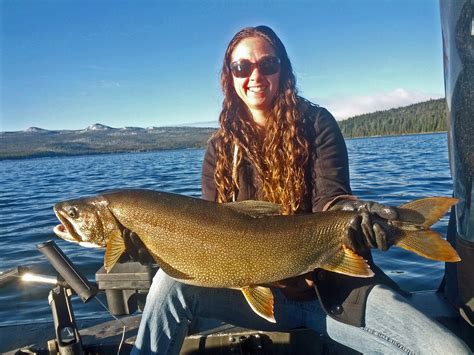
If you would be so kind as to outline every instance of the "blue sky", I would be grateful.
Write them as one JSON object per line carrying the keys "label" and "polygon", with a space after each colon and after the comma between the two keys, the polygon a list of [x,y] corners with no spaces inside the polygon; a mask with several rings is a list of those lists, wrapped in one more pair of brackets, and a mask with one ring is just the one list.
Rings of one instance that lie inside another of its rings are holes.
{"label": "blue sky", "polygon": [[192,124],[217,121],[222,101],[219,83],[219,75],[225,49],[232,36],[242,27],[266,24],[273,28],[285,44],[294,68],[300,94],[316,103],[325,106],[339,119],[366,112],[404,105],[444,96],[441,34],[438,0],[332,0],[216,1],[70,0],[0,0],[1,23],[0,44],[1,76],[0,131],[22,130],[32,126],[48,129],[81,129],[98,122],[114,127],[135,126],[141,127]]}

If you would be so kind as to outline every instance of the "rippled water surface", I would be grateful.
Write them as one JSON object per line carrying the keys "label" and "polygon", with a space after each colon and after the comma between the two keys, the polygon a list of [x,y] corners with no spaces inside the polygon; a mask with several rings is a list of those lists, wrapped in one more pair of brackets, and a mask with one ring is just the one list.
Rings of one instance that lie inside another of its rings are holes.
{"label": "rippled water surface", "polygon": [[[65,242],[54,236],[52,228],[58,223],[51,206],[58,201],[94,194],[118,188],[145,188],[166,191],[200,197],[200,176],[204,150],[176,150],[151,153],[102,155],[64,158],[45,158],[22,160],[0,161],[0,271],[19,265],[28,265],[40,273],[54,275],[46,260],[36,249],[37,244],[53,239],[90,280],[103,262],[103,250],[87,249]],[[361,198],[397,205],[417,198],[436,195],[451,196],[452,190],[448,161],[446,135],[442,134],[422,135],[357,139],[347,141],[350,161],[353,193]],[[397,248],[393,248],[385,253],[375,253],[376,263],[380,266],[404,288],[410,290],[436,289],[442,277],[444,267],[443,263],[433,262]],[[51,315],[47,299],[49,288],[42,285],[17,283],[0,288],[0,324],[7,324],[51,320]],[[87,318],[107,315],[94,301],[85,304],[73,297],[74,310],[77,318]],[[447,227],[447,217],[434,227],[444,235]]]}

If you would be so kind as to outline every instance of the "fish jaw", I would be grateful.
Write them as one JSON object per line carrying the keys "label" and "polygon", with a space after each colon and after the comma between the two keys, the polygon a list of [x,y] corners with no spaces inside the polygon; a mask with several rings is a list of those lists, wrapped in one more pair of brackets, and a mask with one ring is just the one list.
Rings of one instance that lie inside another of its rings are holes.
{"label": "fish jaw", "polygon": [[103,248],[99,245],[94,243],[87,242],[84,242],[80,240],[77,240],[73,235],[68,232],[63,224],[59,224],[53,228],[54,233],[59,237],[64,240],[73,243],[78,244],[81,246],[89,248]]}
{"label": "fish jaw", "polygon": [[56,204],[53,209],[57,217],[61,223],[55,226],[53,230],[56,235],[61,238],[69,242],[78,243],[78,244],[82,242],[82,238],[76,231],[72,223],[70,223],[68,219],[62,214],[64,213],[60,206],[60,204]]}
{"label": "fish jaw", "polygon": [[[103,227],[105,226],[115,228],[117,227],[113,217],[107,207],[107,202],[100,198],[84,198],[86,199],[71,200],[58,203],[53,207],[54,212],[61,223],[53,229],[54,233],[59,237],[69,242],[75,243],[85,247],[99,248],[107,246],[107,234],[110,232]],[[109,220],[113,221],[112,225]]]}

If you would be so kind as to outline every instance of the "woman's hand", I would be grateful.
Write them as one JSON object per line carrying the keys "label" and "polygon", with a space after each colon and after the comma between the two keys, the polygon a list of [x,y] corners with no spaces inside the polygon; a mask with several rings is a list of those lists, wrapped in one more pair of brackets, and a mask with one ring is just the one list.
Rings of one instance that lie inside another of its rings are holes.
{"label": "woman's hand", "polygon": [[358,211],[358,213],[352,220],[349,226],[345,231],[344,244],[356,252],[366,250],[370,248],[377,248],[385,251],[394,243],[388,237],[385,231],[379,223],[375,222],[373,217],[377,216],[387,220],[394,220],[398,218],[398,214],[395,208],[377,203],[372,201],[350,200],[343,200],[334,205],[331,210]]}
{"label": "woman's hand", "polygon": [[125,228],[122,232],[122,236],[124,240],[126,248],[125,253],[120,257],[120,262],[133,261],[138,261],[140,264],[145,265],[153,264],[154,262],[153,257],[150,255],[145,246],[136,233]]}

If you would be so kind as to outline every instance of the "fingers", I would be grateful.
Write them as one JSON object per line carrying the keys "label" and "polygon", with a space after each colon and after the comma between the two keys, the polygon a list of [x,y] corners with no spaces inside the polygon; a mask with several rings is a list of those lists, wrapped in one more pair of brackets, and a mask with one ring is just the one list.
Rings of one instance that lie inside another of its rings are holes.
{"label": "fingers", "polygon": [[130,232],[130,238],[133,244],[136,249],[144,249],[145,247],[145,246],[141,240],[135,232],[131,231]]}
{"label": "fingers", "polygon": [[344,231],[344,235],[343,244],[353,250],[356,251],[358,250],[358,245],[356,245],[355,241],[358,240],[354,237],[358,237],[357,236],[353,228],[351,226]]}
{"label": "fingers", "polygon": [[354,217],[351,222],[349,228],[346,229],[345,234],[345,244],[353,250],[357,251],[372,248],[377,248],[384,251],[388,250],[390,246],[387,240],[387,236],[385,230],[377,223],[372,223],[370,215],[367,211],[362,211],[359,215]]}
{"label": "fingers", "polygon": [[348,211],[357,211],[358,214],[351,220],[350,225],[345,231],[344,242],[347,246],[356,251],[371,248],[376,248],[385,251],[393,244],[387,240],[387,233],[377,221],[378,217],[387,220],[394,220],[399,217],[396,208],[384,205],[371,201],[362,201],[346,201],[333,208]]}
{"label": "fingers", "polygon": [[126,253],[123,253],[120,257],[118,261],[118,263],[125,263],[129,261],[131,261],[130,255],[129,254],[125,252]]}
{"label": "fingers", "polygon": [[363,211],[360,213],[362,218],[361,225],[363,236],[365,237],[365,241],[366,247],[371,248],[377,248],[375,234],[370,214],[368,211]]}
{"label": "fingers", "polygon": [[150,264],[154,262],[154,261],[152,257],[147,250],[144,244],[137,234],[131,231],[130,236],[130,237],[138,254],[137,259],[142,265]]}
{"label": "fingers", "polygon": [[387,251],[390,246],[387,241],[387,236],[385,230],[381,226],[381,225],[372,221],[370,213],[366,211],[362,211],[361,214],[362,217],[361,226],[363,234],[364,234],[366,247],[371,248],[377,248],[383,251]]}
{"label": "fingers", "polygon": [[151,264],[154,263],[153,257],[149,253],[141,240],[136,233],[125,228],[122,232],[122,237],[123,237],[126,249],[126,253],[125,254],[129,256],[129,260],[137,261],[143,265]]}
{"label": "fingers", "polygon": [[133,236],[134,234],[136,237],[136,234],[125,228],[122,232],[122,236],[124,240],[126,251],[129,255],[132,260],[137,260],[139,256],[138,251],[138,249],[136,248]]}
{"label": "fingers", "polygon": [[351,221],[349,226],[344,232],[344,244],[351,249],[355,251],[359,251],[367,249],[361,229],[361,215],[356,215]]}
{"label": "fingers", "polygon": [[[373,221],[370,214],[375,215],[388,220],[394,220],[398,218],[398,213],[395,208],[374,202],[368,202],[365,207],[361,213],[363,215],[362,224],[363,231],[366,238],[367,246],[378,249],[384,251],[388,250],[390,246],[387,240],[387,236],[386,232],[381,225]],[[369,215],[364,218],[364,217],[365,214]]]}
{"label": "fingers", "polygon": [[396,209],[392,207],[380,204],[376,202],[368,202],[366,205],[369,212],[377,215],[382,218],[389,220],[394,220],[398,218],[398,213]]}
{"label": "fingers", "polygon": [[375,202],[371,201],[366,201],[360,200],[354,201],[342,201],[335,204],[331,209],[332,210],[355,211],[368,211],[369,213],[377,215],[382,218],[389,220],[394,220],[398,218],[398,213],[396,209],[392,207]]}
{"label": "fingers", "polygon": [[138,251],[139,256],[138,257],[138,261],[143,265],[151,264],[155,262],[154,261],[152,257],[149,253],[145,248],[140,248]]}
{"label": "fingers", "polygon": [[389,246],[387,241],[387,237],[385,232],[383,228],[377,223],[376,222],[373,226],[377,247],[379,249],[383,251],[384,251],[388,250]]}

